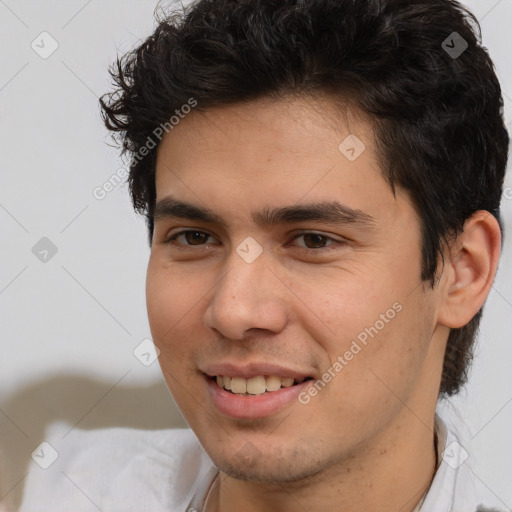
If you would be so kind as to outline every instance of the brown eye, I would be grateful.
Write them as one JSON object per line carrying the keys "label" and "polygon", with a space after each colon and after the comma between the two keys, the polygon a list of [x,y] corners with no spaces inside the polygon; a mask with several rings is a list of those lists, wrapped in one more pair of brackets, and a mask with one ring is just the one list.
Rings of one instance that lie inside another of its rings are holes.
{"label": "brown eye", "polygon": [[212,243],[213,237],[207,233],[202,231],[194,230],[184,230],[174,234],[166,239],[164,243],[179,246],[185,247],[190,246],[202,246],[208,243]]}
{"label": "brown eye", "polygon": [[203,232],[197,231],[186,231],[188,232],[183,233],[188,244],[191,245],[200,245],[208,239],[209,235]]}
{"label": "brown eye", "polygon": [[306,247],[309,248],[321,248],[325,247],[328,237],[322,235],[311,233],[313,234],[306,234],[302,235],[303,238],[305,242]]}
{"label": "brown eye", "polygon": [[333,249],[339,248],[339,246],[344,245],[345,241],[332,238],[332,237],[324,234],[312,232],[303,232],[295,237],[293,241],[295,246],[302,250],[317,252],[324,252]]}

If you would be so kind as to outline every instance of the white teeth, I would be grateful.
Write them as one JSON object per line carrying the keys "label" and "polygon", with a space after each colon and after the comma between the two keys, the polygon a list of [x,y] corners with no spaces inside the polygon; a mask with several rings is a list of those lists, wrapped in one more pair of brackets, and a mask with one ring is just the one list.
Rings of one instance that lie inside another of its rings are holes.
{"label": "white teeth", "polygon": [[251,378],[247,380],[247,393],[254,395],[258,395],[264,393],[266,390],[266,384],[265,377],[261,376],[256,376],[258,377]]}
{"label": "white teeth", "polygon": [[243,378],[235,377],[234,376],[231,380],[231,391],[234,393],[239,394],[243,394],[247,392],[247,380]]}
{"label": "white teeth", "polygon": [[275,391],[281,388],[281,378],[276,376],[268,376],[266,380],[266,389],[269,391]]}
{"label": "white teeth", "polygon": [[[260,395],[266,392],[276,391],[283,387],[291,387],[296,381],[292,377],[283,378],[276,376],[259,376],[248,379],[246,379],[239,377],[217,376],[216,381],[219,386],[236,394],[247,395],[245,394],[256,395]],[[305,380],[302,378],[297,381],[299,384]]]}

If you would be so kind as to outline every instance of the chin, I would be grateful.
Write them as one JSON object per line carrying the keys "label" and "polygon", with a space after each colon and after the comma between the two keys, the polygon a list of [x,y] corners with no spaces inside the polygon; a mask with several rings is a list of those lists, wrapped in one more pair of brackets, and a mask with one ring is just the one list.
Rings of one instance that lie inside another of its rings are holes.
{"label": "chin", "polygon": [[[248,443],[239,453],[226,456],[223,454],[214,454],[211,457],[215,465],[225,474],[237,480],[248,481],[265,484],[272,483],[289,483],[303,480],[316,474],[321,470],[321,462],[315,461],[312,457],[303,464],[299,464],[299,460],[293,460],[292,456],[276,456],[274,451],[272,455],[260,453],[251,443]],[[300,456],[302,459],[307,457]]]}
{"label": "chin", "polygon": [[283,484],[292,482],[301,481],[306,478],[316,473],[311,471],[299,472],[291,472],[289,467],[284,471],[275,468],[263,467],[254,468],[242,467],[237,464],[230,464],[228,463],[219,468],[223,473],[234,479],[251,482],[264,484],[277,483]]}

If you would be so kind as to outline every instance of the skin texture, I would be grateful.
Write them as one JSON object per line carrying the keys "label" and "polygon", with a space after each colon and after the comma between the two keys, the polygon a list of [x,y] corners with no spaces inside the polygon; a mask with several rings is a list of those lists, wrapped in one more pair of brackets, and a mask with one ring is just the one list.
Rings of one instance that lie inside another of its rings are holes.
{"label": "skin texture", "polygon": [[[147,276],[147,306],[153,338],[161,353],[159,359],[163,374],[181,412],[220,471],[220,485],[209,506],[209,511],[294,511],[298,510],[411,511],[430,484],[434,470],[433,426],[445,347],[450,328],[467,324],[485,300],[497,267],[500,240],[498,225],[487,212],[478,212],[467,222],[465,231],[450,248],[439,285],[433,290],[420,280],[421,255],[420,220],[406,192],[399,190],[395,197],[381,173],[370,121],[349,108],[343,111],[326,97],[318,97],[314,104],[311,99],[263,100],[201,112],[193,111],[163,139],[158,151],[156,178],[157,201],[169,196],[211,209],[224,220],[223,224],[175,218],[157,218]],[[317,379],[346,351],[361,332],[373,325],[397,302],[402,308],[306,406],[295,400],[276,415],[256,420],[230,418],[220,413],[209,399],[206,380],[200,369],[213,362],[270,362],[299,370]],[[334,200],[374,217],[372,226],[339,225],[321,221],[305,221],[267,226],[254,223],[250,214],[265,207],[278,207]],[[352,132],[367,146],[355,161],[349,161],[337,147]],[[250,235],[264,250],[254,262],[248,264],[235,250]],[[166,243],[169,236],[185,229],[207,233],[198,242],[184,236]],[[298,236],[310,231],[328,237],[319,239]]]}

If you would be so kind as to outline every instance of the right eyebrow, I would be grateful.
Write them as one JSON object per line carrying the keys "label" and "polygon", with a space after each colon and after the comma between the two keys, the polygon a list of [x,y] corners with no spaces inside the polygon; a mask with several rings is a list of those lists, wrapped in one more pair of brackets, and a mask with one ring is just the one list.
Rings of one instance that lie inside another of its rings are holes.
{"label": "right eyebrow", "polygon": [[166,218],[178,218],[194,220],[224,225],[224,220],[210,209],[200,206],[178,200],[170,196],[168,196],[158,201],[155,206],[154,215],[154,219],[155,221]]}

